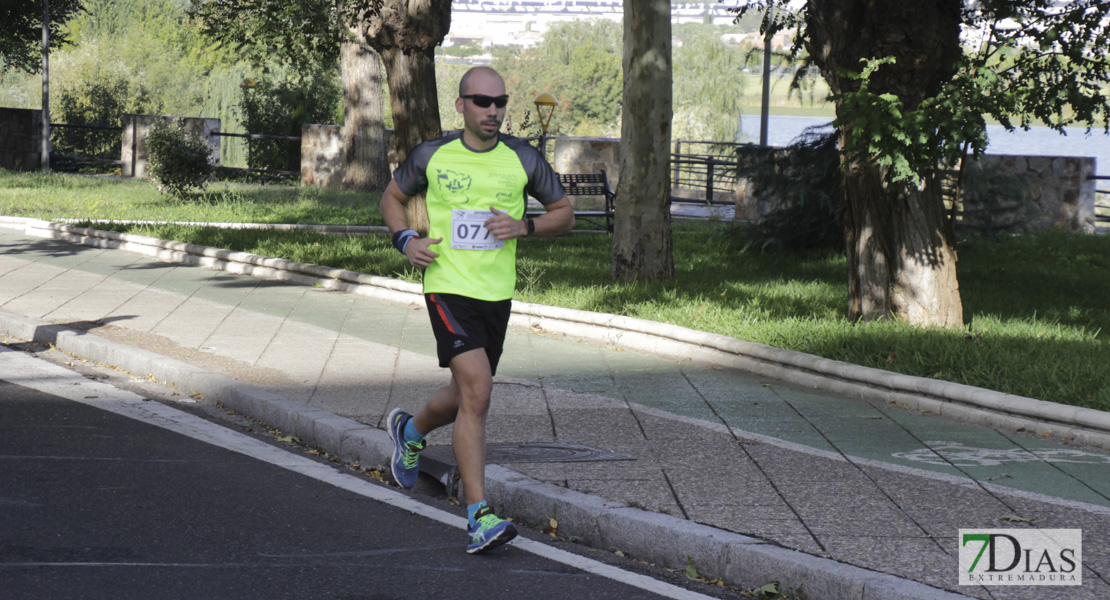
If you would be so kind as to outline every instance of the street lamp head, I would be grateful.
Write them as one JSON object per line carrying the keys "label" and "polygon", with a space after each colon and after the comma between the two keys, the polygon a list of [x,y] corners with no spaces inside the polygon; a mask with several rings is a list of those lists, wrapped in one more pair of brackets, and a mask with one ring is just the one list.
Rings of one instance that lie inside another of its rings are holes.
{"label": "street lamp head", "polygon": [[547,92],[543,92],[535,97],[534,102],[538,107],[543,106],[549,106],[553,107],[559,104],[556,98],[551,94]]}
{"label": "street lamp head", "polygon": [[[556,107],[559,103],[553,95],[547,92],[543,92],[535,97],[533,102],[536,106],[543,134],[546,135],[549,123]],[[544,107],[549,108],[545,119],[543,110]]]}

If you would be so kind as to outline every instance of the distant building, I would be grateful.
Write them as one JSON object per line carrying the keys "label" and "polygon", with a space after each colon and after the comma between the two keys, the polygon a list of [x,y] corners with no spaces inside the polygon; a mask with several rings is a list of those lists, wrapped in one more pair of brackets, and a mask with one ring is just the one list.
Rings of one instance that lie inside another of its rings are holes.
{"label": "distant building", "polygon": [[[532,47],[542,40],[543,34],[555,23],[572,21],[605,19],[620,23],[623,18],[623,2],[619,0],[453,0],[452,5],[452,25],[447,39],[454,43],[464,43],[455,40],[481,38],[483,46],[517,46]],[[731,24],[736,15],[727,11],[729,6],[713,1],[672,6],[672,23],[700,23],[708,21],[714,24]]]}

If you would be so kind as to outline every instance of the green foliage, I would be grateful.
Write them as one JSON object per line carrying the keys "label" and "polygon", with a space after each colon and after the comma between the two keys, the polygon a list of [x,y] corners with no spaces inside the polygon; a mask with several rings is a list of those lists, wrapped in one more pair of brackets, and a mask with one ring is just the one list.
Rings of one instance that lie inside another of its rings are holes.
{"label": "green foliage", "polygon": [[[244,87],[241,107],[243,124],[249,133],[256,134],[292,136],[300,138],[302,124],[335,122],[341,102],[341,94],[335,69],[317,68],[296,72],[285,70],[272,71],[258,82],[256,87]],[[300,142],[277,140],[251,140],[248,164],[251,168],[285,170],[299,170],[301,157]]]}
{"label": "green foliage", "polygon": [[[917,110],[908,109],[897,95],[890,93],[875,93],[870,90],[871,77],[879,68],[897,62],[893,56],[880,59],[868,60],[860,73],[843,73],[848,77],[859,81],[858,90],[835,95],[833,99],[839,103],[838,116],[833,124],[844,132],[845,146],[843,150],[850,161],[867,162],[873,160],[889,169],[892,181],[920,182],[924,173],[932,172],[947,154],[958,152],[962,126],[966,121],[958,118],[947,119],[945,109],[956,109],[941,101],[925,100]],[[957,136],[956,143],[947,143],[946,133]],[[943,124],[951,124],[956,131],[944,129]]]}
{"label": "green foliage", "polygon": [[441,54],[448,56],[462,58],[483,55],[486,51],[486,49],[477,44],[456,44],[449,47],[437,47],[436,50],[437,55]]}
{"label": "green foliage", "polygon": [[[13,69],[29,73],[38,73],[41,69],[41,52],[43,17],[43,5],[40,1],[26,0],[9,0],[0,4],[0,70]],[[65,46],[70,40],[64,24],[83,11],[83,0],[54,0],[50,2],[49,27],[50,47],[54,49]]]}
{"label": "green foliage", "polygon": [[548,131],[549,135],[593,135],[618,134],[621,113],[623,32],[619,24],[604,20],[591,22],[575,21],[553,25],[539,45],[529,50],[498,50],[493,66],[505,76],[507,90],[511,98],[506,121],[519,124],[524,121],[526,112],[534,112],[533,98],[543,92],[551,92],[560,102]]}
{"label": "green foliage", "polygon": [[989,36],[970,54],[964,71],[990,70],[993,75],[984,79],[979,89],[990,91],[977,101],[980,111],[997,119],[1009,129],[1013,129],[1012,117],[1017,117],[1019,127],[1027,128],[1037,120],[1059,131],[1071,123],[1083,124],[1090,129],[1099,124],[1110,133],[1110,99],[1106,85],[1110,78],[1110,4],[1102,0],[1076,0],[1063,6],[1049,0],[985,0],[965,8],[964,19],[966,24]]}
{"label": "green foliage", "polygon": [[672,136],[676,139],[729,142],[740,142],[742,131],[740,126],[741,102],[744,91],[744,80],[740,74],[749,61],[743,50],[723,43],[717,28],[704,27],[688,28],[682,46],[673,49],[673,96],[674,111]]}
{"label": "green foliage", "polygon": [[339,43],[342,34],[342,22],[337,11],[343,3],[335,0],[195,0],[189,9],[189,16],[197,21],[202,32],[206,35],[219,40],[235,52],[246,57],[256,65],[277,61],[298,68],[334,63],[338,59]]}
{"label": "green foliage", "polygon": [[175,124],[159,119],[151,130],[145,142],[149,163],[149,173],[160,191],[176,197],[182,197],[194,190],[203,190],[214,169],[209,159],[210,149],[206,141],[199,136],[186,133],[183,123],[179,122]]}
{"label": "green foliage", "polygon": [[[115,73],[85,73],[81,78],[68,81],[60,90],[57,100],[58,109],[52,113],[54,119],[62,123],[74,125],[95,125],[118,126],[125,114],[143,114],[157,110],[151,98],[151,93],[140,84]],[[55,128],[52,147],[59,152],[108,159],[119,159],[121,139],[119,131],[91,130],[67,128]]]}
{"label": "green foliage", "polygon": [[235,58],[216,48],[185,20],[184,9],[180,0],[87,0],[90,11],[70,24],[75,39],[80,45],[78,50],[60,58],[61,71],[55,81],[65,86],[71,81],[90,80],[107,75],[129,79],[132,90],[144,89],[150,99],[150,109],[180,116],[197,116],[205,93],[207,76],[218,65],[234,62]]}

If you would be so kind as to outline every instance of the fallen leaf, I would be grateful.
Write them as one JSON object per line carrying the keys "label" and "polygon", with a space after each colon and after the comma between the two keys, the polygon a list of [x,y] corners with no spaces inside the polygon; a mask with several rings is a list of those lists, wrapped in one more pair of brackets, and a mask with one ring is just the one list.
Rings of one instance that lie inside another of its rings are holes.
{"label": "fallen leaf", "polygon": [[694,563],[691,557],[687,555],[687,563],[685,571],[685,575],[690,579],[694,580],[699,579],[699,575]]}
{"label": "fallen leaf", "polygon": [[546,529],[541,532],[551,535],[553,537],[557,537],[558,527],[558,521],[553,517],[549,517]]}
{"label": "fallen leaf", "polygon": [[775,596],[779,594],[778,581],[773,581],[758,588],[751,590],[753,594],[765,596]]}

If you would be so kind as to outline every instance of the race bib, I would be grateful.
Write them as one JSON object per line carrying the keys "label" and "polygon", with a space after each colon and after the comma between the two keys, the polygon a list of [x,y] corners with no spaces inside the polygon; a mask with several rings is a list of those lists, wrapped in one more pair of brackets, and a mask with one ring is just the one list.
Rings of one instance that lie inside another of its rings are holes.
{"label": "race bib", "polygon": [[478,210],[452,209],[452,227],[451,248],[465,250],[495,250],[504,248],[504,241],[496,239],[483,223],[493,215],[489,210]]}

